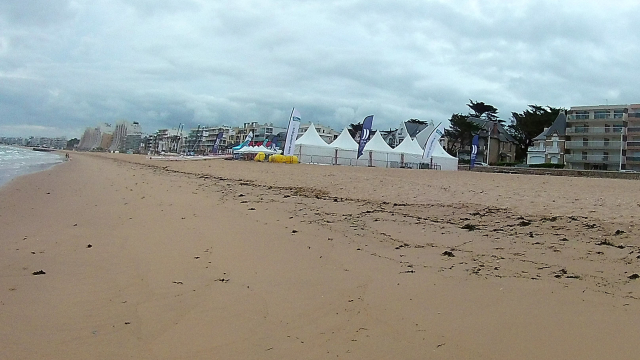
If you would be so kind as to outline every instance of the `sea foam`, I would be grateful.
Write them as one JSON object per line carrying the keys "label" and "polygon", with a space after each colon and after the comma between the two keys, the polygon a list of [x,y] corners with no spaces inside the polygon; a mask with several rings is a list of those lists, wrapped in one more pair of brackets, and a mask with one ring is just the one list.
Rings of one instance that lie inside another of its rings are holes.
{"label": "sea foam", "polygon": [[12,179],[19,176],[48,169],[56,164],[63,162],[63,158],[59,154],[46,152],[38,152],[28,148],[23,148],[0,145],[0,187]]}

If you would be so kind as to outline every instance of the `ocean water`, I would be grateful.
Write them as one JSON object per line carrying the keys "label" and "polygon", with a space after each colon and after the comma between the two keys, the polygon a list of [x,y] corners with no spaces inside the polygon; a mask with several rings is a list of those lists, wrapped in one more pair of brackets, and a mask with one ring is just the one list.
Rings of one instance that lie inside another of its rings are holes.
{"label": "ocean water", "polygon": [[0,145],[0,186],[4,185],[12,179],[19,176],[48,169],[53,166],[64,161],[64,157],[55,153],[42,152],[34,151],[29,148],[22,148]]}

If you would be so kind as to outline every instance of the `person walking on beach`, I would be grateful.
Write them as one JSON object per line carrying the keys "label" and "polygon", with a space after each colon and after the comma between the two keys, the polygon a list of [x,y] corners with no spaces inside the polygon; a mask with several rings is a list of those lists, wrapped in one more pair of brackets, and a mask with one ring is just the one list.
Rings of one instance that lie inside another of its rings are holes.
{"label": "person walking on beach", "polygon": [[70,160],[70,157],[68,153],[65,153],[65,159],[66,161]]}

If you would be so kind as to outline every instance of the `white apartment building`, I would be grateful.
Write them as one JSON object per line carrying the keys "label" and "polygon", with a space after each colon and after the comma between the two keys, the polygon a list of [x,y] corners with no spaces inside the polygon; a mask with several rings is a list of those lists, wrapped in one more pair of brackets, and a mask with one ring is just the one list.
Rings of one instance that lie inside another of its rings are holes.
{"label": "white apartment building", "polygon": [[628,123],[627,122],[626,135],[627,137],[625,153],[625,169],[631,170],[640,171],[640,104],[629,105],[627,117]]}
{"label": "white apartment building", "polygon": [[[620,170],[640,167],[640,161],[635,161],[636,148],[640,152],[640,146],[635,147],[629,145],[640,145],[640,105],[600,105],[596,106],[583,106],[571,107],[567,116],[565,151],[565,159],[566,167],[572,169],[601,170]],[[638,142],[627,143],[627,134],[628,130]],[[634,119],[633,124],[638,124],[633,130],[629,129],[630,119]],[[631,151],[632,156],[627,156],[627,151]]]}

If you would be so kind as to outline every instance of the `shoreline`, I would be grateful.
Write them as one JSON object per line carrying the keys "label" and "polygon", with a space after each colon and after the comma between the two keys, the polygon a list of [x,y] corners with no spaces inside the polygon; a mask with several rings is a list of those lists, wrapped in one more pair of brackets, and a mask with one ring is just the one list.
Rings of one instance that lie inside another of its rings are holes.
{"label": "shoreline", "polygon": [[[568,181],[484,173],[450,174],[400,170],[330,167],[225,161],[160,163],[129,155],[74,154],[74,160],[1,188],[0,223],[5,232],[0,261],[0,332],[6,359],[167,358],[259,358],[276,359],[344,357],[359,358],[463,358],[490,359],[585,358],[634,358],[639,348],[633,337],[640,307],[640,283],[627,277],[638,272],[638,243],[632,204],[637,195],[620,196],[619,180],[583,179]],[[583,198],[573,202],[597,211],[580,216],[580,211],[532,194],[525,200],[505,195],[518,185],[536,186],[547,180],[552,189],[546,196],[570,198],[605,185],[599,204]],[[611,222],[612,211],[623,220]],[[478,182],[484,190],[468,186]],[[46,275],[31,275],[42,269]]]}
{"label": "shoreline", "polygon": [[[56,165],[63,164],[65,161],[59,150],[49,152],[47,153],[52,153],[58,156],[61,161],[43,164],[32,164],[28,166],[26,170],[5,180],[0,179],[0,188],[13,181],[23,176],[39,172],[48,170],[56,166]],[[2,146],[15,148],[27,151],[32,149],[26,147],[10,145],[2,145]]]}

